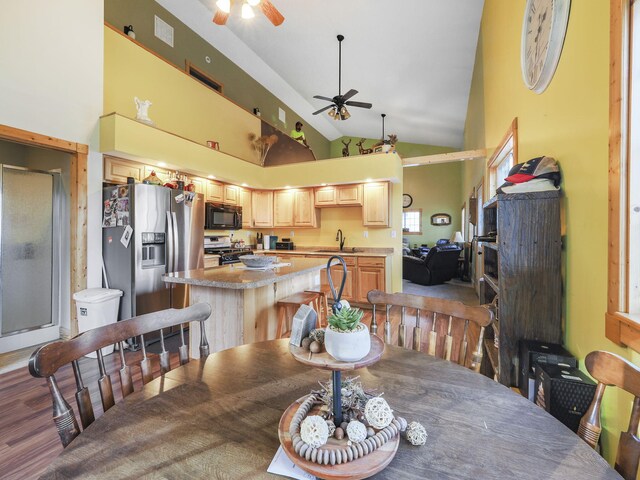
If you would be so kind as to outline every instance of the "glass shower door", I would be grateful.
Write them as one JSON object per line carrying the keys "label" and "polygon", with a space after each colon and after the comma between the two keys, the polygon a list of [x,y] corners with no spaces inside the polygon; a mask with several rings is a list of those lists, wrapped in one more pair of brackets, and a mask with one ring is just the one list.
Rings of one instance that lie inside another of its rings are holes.
{"label": "glass shower door", "polygon": [[[56,256],[56,221],[55,217],[56,181],[55,174],[5,166],[1,170],[0,245],[0,285],[1,297],[0,337],[5,341],[11,339],[15,349],[59,338],[59,332],[56,295],[57,287],[56,276],[59,251]],[[0,344],[0,352],[7,351],[7,347]],[[56,327],[48,330],[43,336],[44,327]]]}

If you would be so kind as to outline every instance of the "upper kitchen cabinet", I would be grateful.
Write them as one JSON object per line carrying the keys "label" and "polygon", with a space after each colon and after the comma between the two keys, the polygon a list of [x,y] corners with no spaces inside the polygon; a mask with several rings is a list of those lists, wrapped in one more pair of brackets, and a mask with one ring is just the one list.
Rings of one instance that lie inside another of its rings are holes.
{"label": "upper kitchen cabinet", "polygon": [[237,205],[239,204],[239,187],[234,185],[226,184],[224,186],[224,204]]}
{"label": "upper kitchen cabinet", "polygon": [[194,185],[195,189],[194,188],[195,193],[206,195],[208,180],[201,178],[194,177],[190,178],[190,183]]}
{"label": "upper kitchen cabinet", "polygon": [[252,208],[252,191],[242,187],[238,187],[238,192],[239,204],[242,208],[242,228],[249,228],[253,227]]}
{"label": "upper kitchen cabinet", "polygon": [[206,189],[205,201],[221,203],[224,201],[224,187],[222,183],[213,181],[208,181]]}
{"label": "upper kitchen cabinet", "polygon": [[362,188],[362,184],[355,184],[351,185],[325,186],[324,187],[315,188],[315,206],[318,207],[345,206],[362,206],[363,202]]}
{"label": "upper kitchen cabinet", "polygon": [[152,172],[155,172],[156,176],[161,180],[163,184],[169,181],[172,177],[172,173],[170,170],[156,167],[148,165],[144,165],[143,177],[141,178],[141,182],[145,178],[151,175]]}
{"label": "upper kitchen cabinet", "polygon": [[270,190],[254,190],[252,193],[252,222],[254,227],[259,228],[274,227],[274,192]]}
{"label": "upper kitchen cabinet", "polygon": [[274,227],[317,227],[317,213],[314,201],[314,189],[288,189],[286,190],[279,190],[274,192]]}
{"label": "upper kitchen cabinet", "polygon": [[141,182],[144,174],[144,165],[126,160],[108,156],[104,156],[104,180],[107,182],[112,182],[118,184],[126,184],[128,177],[134,178],[136,182]]}
{"label": "upper kitchen cabinet", "polygon": [[375,227],[388,227],[390,222],[389,207],[389,182],[375,182],[373,183],[367,183],[363,185],[363,225]]}

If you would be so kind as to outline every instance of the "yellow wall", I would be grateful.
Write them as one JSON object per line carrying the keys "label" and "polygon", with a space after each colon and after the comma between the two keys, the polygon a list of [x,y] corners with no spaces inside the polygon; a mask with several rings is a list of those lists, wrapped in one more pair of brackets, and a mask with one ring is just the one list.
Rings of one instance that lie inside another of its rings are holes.
{"label": "yellow wall", "polygon": [[[540,155],[554,156],[559,162],[563,173],[564,260],[564,287],[565,342],[568,349],[582,361],[591,350],[604,349],[631,357],[630,353],[619,348],[605,338],[604,314],[606,310],[607,264],[608,71],[609,65],[609,2],[572,2],[568,30],[558,69],[548,89],[541,96],[529,91],[522,81],[520,69],[520,39],[525,0],[486,0],[481,29],[481,61],[477,64],[472,87],[464,148],[476,148],[483,140],[490,153],[501,139],[514,117],[518,117],[519,158],[521,162]],[[606,458],[613,460],[619,431],[626,429],[631,402],[631,397],[610,388],[605,394],[603,439]]]}
{"label": "yellow wall", "polygon": [[149,116],[158,128],[171,132],[204,145],[209,140],[219,141],[221,151],[257,163],[258,158],[249,141],[249,134],[260,136],[261,124],[258,118],[191,78],[183,72],[172,66],[108,27],[104,27],[104,114],[115,112],[131,118],[136,117],[135,97],[153,102],[149,110]]}

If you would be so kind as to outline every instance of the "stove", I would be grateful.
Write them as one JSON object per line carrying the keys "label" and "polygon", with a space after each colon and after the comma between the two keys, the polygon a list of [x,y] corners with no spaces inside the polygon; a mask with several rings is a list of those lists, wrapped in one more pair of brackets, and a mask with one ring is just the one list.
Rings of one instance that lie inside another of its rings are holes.
{"label": "stove", "polygon": [[239,256],[251,254],[254,252],[249,248],[243,247],[233,247],[229,236],[206,236],[204,239],[204,250],[205,254],[213,254],[220,255],[219,265],[225,265],[235,263],[240,263]]}

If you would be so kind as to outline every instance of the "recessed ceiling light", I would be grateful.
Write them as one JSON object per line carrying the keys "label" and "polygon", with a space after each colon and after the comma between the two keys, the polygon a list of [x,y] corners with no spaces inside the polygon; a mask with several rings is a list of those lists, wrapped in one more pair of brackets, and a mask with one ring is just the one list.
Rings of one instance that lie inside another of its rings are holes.
{"label": "recessed ceiling light", "polygon": [[241,186],[243,187],[247,187],[248,186],[247,183],[242,183]]}
{"label": "recessed ceiling light", "polygon": [[325,183],[321,183],[321,186],[326,186],[329,184]]}
{"label": "recessed ceiling light", "polygon": [[213,175],[208,175],[208,178],[210,179],[214,179],[217,178]]}
{"label": "recessed ceiling light", "polygon": [[158,165],[160,167],[166,167],[166,163],[164,162],[158,162],[157,166]]}
{"label": "recessed ceiling light", "polygon": [[373,181],[372,180],[371,178],[370,178],[368,178],[364,181],[368,183]]}

